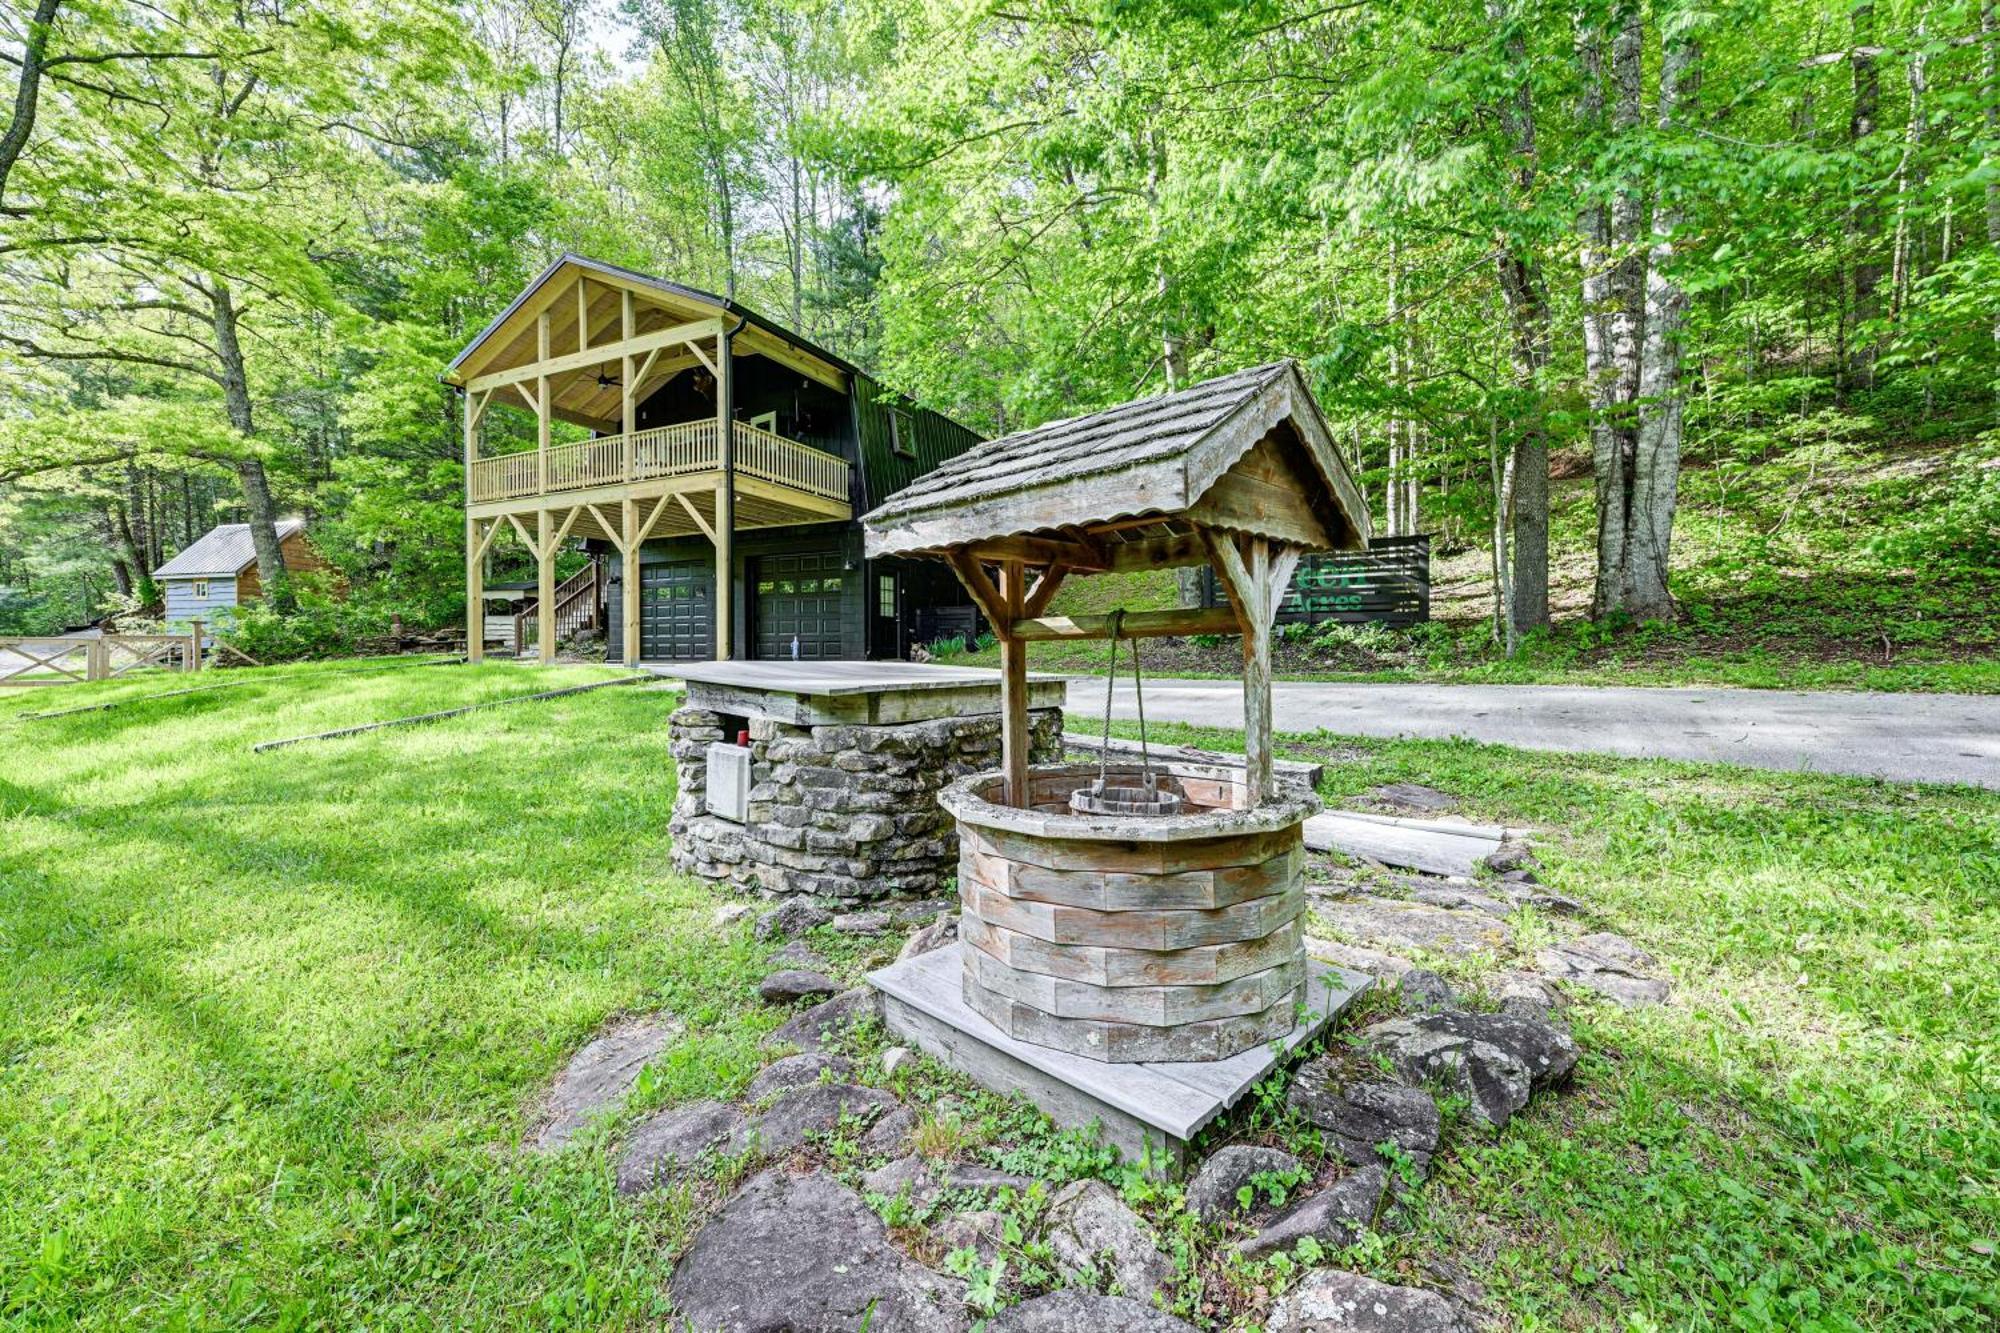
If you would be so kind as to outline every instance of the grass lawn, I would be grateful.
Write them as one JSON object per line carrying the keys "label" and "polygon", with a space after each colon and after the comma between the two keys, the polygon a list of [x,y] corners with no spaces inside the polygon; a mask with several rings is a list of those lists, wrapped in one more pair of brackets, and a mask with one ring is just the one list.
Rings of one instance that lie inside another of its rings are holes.
{"label": "grass lawn", "polygon": [[[760,1062],[756,1040],[782,1017],[754,998],[764,950],[743,926],[716,927],[712,892],[666,871],[671,694],[620,688],[251,757],[249,742],[617,675],[613,670],[502,665],[357,672],[346,665],[242,674],[243,686],[38,722],[11,713],[152,693],[159,682],[119,682],[0,696],[0,1316],[22,1328],[669,1327],[663,1283],[697,1216],[698,1190],[620,1200],[605,1150],[631,1116],[688,1097],[735,1094]],[[1343,1256],[1383,1276],[1438,1285],[1447,1265],[1483,1285],[1483,1306],[1516,1328],[1991,1328],[2000,1317],[2000,1023],[2000,795],[1414,742],[1294,741],[1346,754],[1328,794],[1409,778],[1463,794],[1471,811],[1547,828],[1544,877],[1653,950],[1677,985],[1662,1011],[1576,1010],[1586,1057],[1572,1092],[1540,1099],[1496,1141],[1458,1129],[1411,1228]],[[539,1159],[515,1150],[551,1074],[608,1016],[666,1007],[687,1034],[647,1075],[620,1122],[590,1131],[579,1150]],[[1229,735],[1164,729],[1214,745]]]}

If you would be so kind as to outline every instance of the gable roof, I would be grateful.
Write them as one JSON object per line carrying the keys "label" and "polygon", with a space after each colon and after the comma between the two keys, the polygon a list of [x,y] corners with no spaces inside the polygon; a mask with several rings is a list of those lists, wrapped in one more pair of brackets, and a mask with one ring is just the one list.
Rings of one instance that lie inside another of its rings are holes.
{"label": "gable roof", "polygon": [[[555,346],[571,346],[577,341],[576,311],[560,299],[560,291],[576,278],[594,279],[603,290],[590,306],[591,325],[616,323],[615,303],[602,299],[623,290],[644,296],[652,304],[640,311],[640,332],[690,319],[727,318],[739,320],[748,333],[743,339],[745,351],[769,354],[775,347],[792,349],[794,362],[808,373],[831,382],[863,372],[847,360],[732,299],[626,267],[567,252],[550,263],[454,357],[441,378],[448,384],[462,385],[485,367],[467,365],[477,358],[483,363],[517,359],[532,352],[534,322],[527,314],[547,310],[552,318],[551,334]],[[601,329],[590,341],[604,345],[617,336]],[[544,299],[545,293],[555,298],[555,306]],[[490,345],[490,356],[478,357]]]}
{"label": "gable roof", "polygon": [[1368,507],[1335,446],[1296,362],[1289,359],[1221,376],[1187,389],[1048,424],[973,447],[892,496],[864,518],[870,557],[936,550],[969,543],[1089,527],[1152,514],[1171,516],[1187,510],[1257,443],[1287,423],[1348,532],[1365,542],[1369,527]]}
{"label": "gable roof", "polygon": [[[151,574],[156,579],[233,576],[255,562],[256,553],[248,524],[223,524],[215,527],[173,557]],[[304,530],[304,519],[281,519],[276,527],[280,542]]]}

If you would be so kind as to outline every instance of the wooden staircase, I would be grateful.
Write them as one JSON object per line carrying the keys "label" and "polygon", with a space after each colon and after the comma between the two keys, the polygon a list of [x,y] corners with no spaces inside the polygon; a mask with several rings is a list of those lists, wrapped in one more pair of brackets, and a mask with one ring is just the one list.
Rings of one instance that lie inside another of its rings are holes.
{"label": "wooden staircase", "polygon": [[[600,562],[593,560],[582,569],[556,586],[554,597],[555,637],[559,644],[586,628],[602,629]],[[517,657],[529,656],[538,640],[541,608],[538,601],[530,600],[514,616],[514,643]]]}

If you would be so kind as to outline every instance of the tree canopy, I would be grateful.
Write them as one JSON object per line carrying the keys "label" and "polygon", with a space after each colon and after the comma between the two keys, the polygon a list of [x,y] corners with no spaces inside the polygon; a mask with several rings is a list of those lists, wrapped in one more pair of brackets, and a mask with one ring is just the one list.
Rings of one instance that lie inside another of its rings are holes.
{"label": "tree canopy", "polygon": [[1962,440],[1964,522],[1976,534],[2000,521],[2000,473],[1988,466],[2000,351],[2000,28],[1992,5],[1933,0],[1694,4],[1668,0],[1321,3],[1308,0],[489,0],[255,0],[9,0],[0,39],[14,94],[0,146],[0,348],[8,369],[0,465],[0,630],[46,630],[152,594],[145,571],[215,522],[304,513],[370,613],[444,624],[459,616],[459,434],[439,371],[458,346],[555,254],[574,250],[733,294],[943,411],[991,432],[1017,428],[1287,355],[1301,359],[1378,504],[1378,527],[1491,549],[1496,634],[1508,643],[1546,623],[1550,461],[1596,477],[1596,615],[1646,620],[1674,614],[1671,543],[1682,468],[1882,430]]}

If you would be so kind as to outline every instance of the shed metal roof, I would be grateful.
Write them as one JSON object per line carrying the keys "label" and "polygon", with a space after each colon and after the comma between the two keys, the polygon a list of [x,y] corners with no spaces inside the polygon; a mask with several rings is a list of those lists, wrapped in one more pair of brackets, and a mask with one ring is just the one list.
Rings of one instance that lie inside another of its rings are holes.
{"label": "shed metal roof", "polygon": [[1228,374],[1179,391],[1040,426],[974,447],[893,495],[864,518],[871,557],[938,549],[982,541],[1112,523],[1151,514],[1172,515],[1188,508],[1254,445],[1282,423],[1290,423],[1321,482],[1351,529],[1365,539],[1369,523],[1367,507],[1335,445],[1295,361],[1285,360]]}
{"label": "shed metal roof", "polygon": [[[233,576],[255,562],[256,553],[248,524],[222,524],[212,529],[153,572],[154,579]],[[305,529],[304,519],[293,518],[278,521],[277,531],[280,542]]]}

